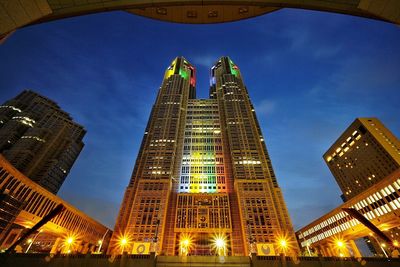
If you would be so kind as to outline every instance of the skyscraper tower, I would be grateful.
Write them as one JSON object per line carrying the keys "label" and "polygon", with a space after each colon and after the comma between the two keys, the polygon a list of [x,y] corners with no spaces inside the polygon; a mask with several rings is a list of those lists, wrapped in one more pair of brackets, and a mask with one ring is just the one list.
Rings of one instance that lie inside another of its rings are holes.
{"label": "skyscraper tower", "polygon": [[[279,253],[290,239],[295,242],[293,230],[283,198],[275,176],[254,109],[238,68],[228,57],[223,57],[211,68],[210,99],[195,99],[195,88],[196,80],[194,67],[182,57],[177,57],[167,69],[149,120],[130,182],[126,190],[114,231],[110,247],[112,253],[127,252],[137,254],[145,253],[151,249],[167,255],[247,255],[264,247],[263,253],[269,254]],[[292,249],[296,250],[298,245],[293,245]]]}
{"label": "skyscraper tower", "polygon": [[389,129],[387,129],[377,118],[357,118],[328,150],[323,157],[343,193],[342,198],[345,201],[355,196],[380,181],[400,167],[400,142]]}
{"label": "skyscraper tower", "polygon": [[32,91],[24,91],[14,98],[6,102],[0,106],[0,151],[10,163],[29,178],[55,194],[57,193],[73,165],[84,145],[82,140],[86,132],[83,127],[73,121],[69,114],[62,110],[55,102]]}

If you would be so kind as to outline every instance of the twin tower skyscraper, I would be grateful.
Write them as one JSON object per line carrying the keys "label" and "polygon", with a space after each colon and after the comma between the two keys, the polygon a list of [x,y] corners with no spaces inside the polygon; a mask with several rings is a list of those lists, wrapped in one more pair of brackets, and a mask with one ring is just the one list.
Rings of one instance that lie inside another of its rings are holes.
{"label": "twin tower skyscraper", "polygon": [[164,255],[247,255],[252,252],[261,255],[272,255],[284,252],[292,240],[292,250],[298,249],[289,215],[276,179],[254,108],[242,79],[239,68],[227,57],[220,58],[211,69],[209,99],[196,99],[196,70],[184,57],[177,57],[167,69],[148,122],[130,182],[126,189],[109,249],[113,253],[127,252],[134,254],[142,254],[152,250]]}

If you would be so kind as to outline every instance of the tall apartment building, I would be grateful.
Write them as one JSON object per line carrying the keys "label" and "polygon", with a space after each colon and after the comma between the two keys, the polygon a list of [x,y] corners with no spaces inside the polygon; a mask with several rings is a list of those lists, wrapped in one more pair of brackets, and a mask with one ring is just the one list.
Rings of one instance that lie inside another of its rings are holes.
{"label": "tall apartment building", "polygon": [[[286,206],[276,179],[256,115],[238,67],[227,57],[221,57],[211,69],[210,99],[196,99],[196,84],[195,69],[184,57],[178,57],[171,64],[166,71],[148,122],[134,169],[123,199],[110,246],[111,253],[125,252],[139,254],[152,250],[167,255],[247,255],[251,252],[271,255],[280,253],[283,248],[279,245],[280,238],[296,241]],[[292,250],[297,250],[297,245],[294,241]]]}
{"label": "tall apartment building", "polygon": [[19,95],[0,106],[0,151],[8,161],[25,175],[51,192],[55,194],[57,193],[84,145],[82,140],[86,132],[82,126],[73,121],[70,115],[61,109],[55,102],[32,91],[23,91]]}
{"label": "tall apartment building", "polygon": [[343,193],[342,198],[345,201],[355,196],[383,179],[400,167],[400,142],[392,132],[388,129],[376,118],[357,118],[328,150],[323,157]]}

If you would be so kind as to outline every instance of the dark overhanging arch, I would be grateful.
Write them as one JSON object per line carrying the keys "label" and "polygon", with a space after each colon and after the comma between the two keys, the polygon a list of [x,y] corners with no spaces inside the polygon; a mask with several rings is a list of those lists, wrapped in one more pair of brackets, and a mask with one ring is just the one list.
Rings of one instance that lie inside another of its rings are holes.
{"label": "dark overhanging arch", "polygon": [[101,12],[120,10],[143,16],[165,21],[196,24],[207,23],[218,23],[239,20],[266,14],[284,8],[296,8],[323,11],[346,14],[381,20],[400,25],[400,1],[396,0],[218,0],[119,0],[4,0],[0,0],[0,42],[17,29],[25,26],[54,20],[69,17]]}

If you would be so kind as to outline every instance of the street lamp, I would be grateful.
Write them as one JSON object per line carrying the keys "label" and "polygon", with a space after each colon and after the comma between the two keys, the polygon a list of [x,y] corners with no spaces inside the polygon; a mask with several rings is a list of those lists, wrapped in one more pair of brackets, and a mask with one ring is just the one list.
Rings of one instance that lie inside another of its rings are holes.
{"label": "street lamp", "polygon": [[75,240],[75,237],[71,235],[72,236],[68,236],[65,241],[65,242],[67,246],[67,252],[68,254],[71,253],[71,249],[73,244]]}
{"label": "street lamp", "polygon": [[189,248],[191,243],[190,239],[186,237],[187,238],[182,239],[180,243],[180,249],[181,255],[187,256],[189,252]]}
{"label": "street lamp", "polygon": [[128,241],[126,237],[122,237],[120,240],[121,252],[122,255],[124,253],[124,249],[125,245],[129,242]]}
{"label": "street lamp", "polygon": [[215,235],[214,239],[213,240],[214,244],[213,245],[216,251],[219,256],[225,256],[226,254],[226,237],[222,234],[218,234],[220,235]]}
{"label": "street lamp", "polygon": [[306,245],[307,250],[310,257],[313,255],[311,255],[310,246],[310,242],[307,242]]}
{"label": "street lamp", "polygon": [[27,243],[29,244],[25,252],[26,253],[28,253],[29,250],[39,234],[43,231],[42,230],[41,228],[38,233],[35,235],[33,239],[32,238],[28,239]]}
{"label": "street lamp", "polygon": [[110,229],[107,229],[103,236],[101,240],[98,240],[99,247],[98,248],[98,253],[102,252],[101,251],[101,247],[102,249],[103,242],[109,230]]}
{"label": "street lamp", "polygon": [[278,244],[280,248],[281,254],[282,252],[285,256],[286,254],[286,252],[288,248],[288,240],[287,242],[286,238],[282,237],[280,239],[279,237]]}
{"label": "street lamp", "polygon": [[386,246],[383,242],[382,245],[375,236],[371,233],[369,233],[369,236],[373,237],[376,242],[383,252],[386,258],[390,258],[389,257],[384,248]]}
{"label": "street lamp", "polygon": [[344,254],[342,252],[342,248],[346,247],[345,246],[345,242],[343,240],[339,239],[336,241],[336,245],[337,247],[339,252],[339,256],[342,257],[344,257]]}
{"label": "street lamp", "polygon": [[191,247],[194,242],[193,241],[193,235],[192,235],[189,233],[181,233],[180,238],[179,244],[180,248],[180,255],[186,256],[190,253]]}

